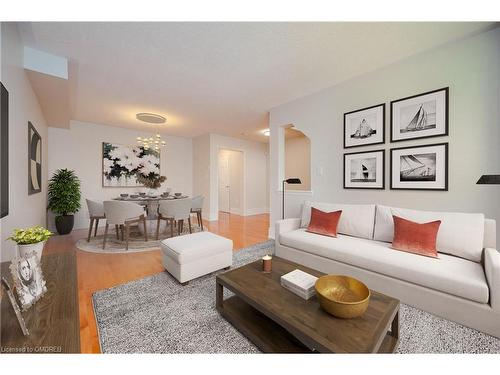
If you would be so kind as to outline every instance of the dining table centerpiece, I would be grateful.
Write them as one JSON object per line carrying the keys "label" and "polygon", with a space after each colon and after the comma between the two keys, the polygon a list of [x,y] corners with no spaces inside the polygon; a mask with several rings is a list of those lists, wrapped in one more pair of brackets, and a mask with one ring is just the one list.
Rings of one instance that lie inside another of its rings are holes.
{"label": "dining table centerpiece", "polygon": [[167,178],[165,176],[161,176],[156,174],[152,175],[148,175],[146,176],[140,173],[138,173],[137,177],[137,181],[149,189],[147,196],[157,196],[158,194],[158,190],[161,186],[162,183],[166,181]]}

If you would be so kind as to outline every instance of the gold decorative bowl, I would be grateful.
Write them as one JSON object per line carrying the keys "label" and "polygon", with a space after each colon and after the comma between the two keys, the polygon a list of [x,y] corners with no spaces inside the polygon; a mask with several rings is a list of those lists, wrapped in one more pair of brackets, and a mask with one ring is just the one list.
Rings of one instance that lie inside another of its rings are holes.
{"label": "gold decorative bowl", "polygon": [[323,309],[332,315],[339,318],[354,318],[362,315],[368,307],[370,295],[370,291],[365,284],[354,278],[346,276],[336,275],[326,275],[321,277],[316,281],[315,288],[320,305]]}

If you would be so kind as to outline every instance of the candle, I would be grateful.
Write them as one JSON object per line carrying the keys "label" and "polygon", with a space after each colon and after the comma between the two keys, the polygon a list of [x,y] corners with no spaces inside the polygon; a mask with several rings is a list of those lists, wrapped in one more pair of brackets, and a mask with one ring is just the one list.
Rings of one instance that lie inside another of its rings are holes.
{"label": "candle", "polygon": [[271,272],[272,270],[272,256],[268,255],[265,255],[262,259],[262,264],[263,272]]}

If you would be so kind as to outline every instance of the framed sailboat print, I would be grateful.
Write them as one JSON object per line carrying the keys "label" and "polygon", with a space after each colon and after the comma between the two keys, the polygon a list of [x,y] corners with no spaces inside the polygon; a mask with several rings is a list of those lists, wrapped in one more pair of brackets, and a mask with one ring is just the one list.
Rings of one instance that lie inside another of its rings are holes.
{"label": "framed sailboat print", "polygon": [[381,144],[385,142],[385,103],[349,112],[344,114],[344,148],[358,147],[368,145]]}
{"label": "framed sailboat print", "polygon": [[369,152],[350,153],[344,154],[344,170],[343,185],[344,189],[384,189],[385,187],[384,169],[385,161],[385,150],[378,150]]}
{"label": "framed sailboat print", "polygon": [[400,99],[391,102],[391,142],[405,141],[406,140],[432,137],[448,135],[448,95],[449,87],[444,88]]}
{"label": "framed sailboat print", "polygon": [[391,190],[437,190],[448,191],[448,143],[442,143],[440,144],[425,145],[406,148],[394,148],[390,150]]}

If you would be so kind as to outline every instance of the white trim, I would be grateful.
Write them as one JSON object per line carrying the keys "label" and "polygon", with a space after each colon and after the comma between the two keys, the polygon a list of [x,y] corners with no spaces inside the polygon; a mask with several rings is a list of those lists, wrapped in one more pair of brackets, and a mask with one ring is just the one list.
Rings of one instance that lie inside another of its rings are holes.
{"label": "white trim", "polygon": [[263,214],[269,213],[269,208],[267,207],[263,208],[251,208],[246,210],[244,216],[250,216],[254,215]]}

